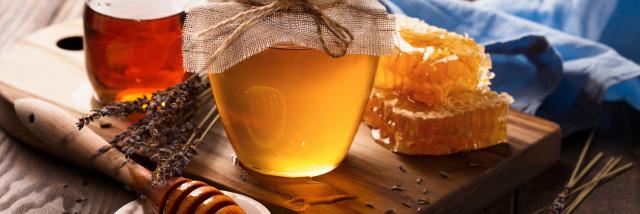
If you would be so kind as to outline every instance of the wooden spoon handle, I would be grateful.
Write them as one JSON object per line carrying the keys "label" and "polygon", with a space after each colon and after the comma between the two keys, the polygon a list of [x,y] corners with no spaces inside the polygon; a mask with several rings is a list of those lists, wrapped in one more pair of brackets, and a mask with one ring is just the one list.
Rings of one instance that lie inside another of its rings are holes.
{"label": "wooden spoon handle", "polygon": [[[84,165],[90,165],[131,187],[141,194],[146,195],[155,206],[156,211],[162,211],[166,213],[191,213],[197,209],[204,213],[244,213],[240,207],[230,198],[214,188],[209,186],[205,183],[180,177],[170,179],[162,185],[153,187],[150,181],[152,172],[132,161],[128,162],[123,154],[115,149],[111,149],[102,155],[95,157],[96,151],[108,145],[104,139],[88,128],[80,130],[74,125],[77,119],[68,114],[65,110],[47,102],[31,98],[15,100],[14,107],[19,120],[37,137],[48,147],[44,150],[51,150],[55,149],[57,154],[61,154],[69,160]],[[199,189],[194,189],[190,187],[202,187]]]}
{"label": "wooden spoon handle", "polygon": [[149,183],[151,175],[150,171],[140,165],[133,163],[127,163],[124,155],[114,148],[96,158],[94,155],[98,149],[108,145],[104,139],[88,128],[78,130],[75,124],[78,120],[69,115],[66,111],[52,104],[38,99],[27,98],[14,101],[16,113],[21,122],[36,136],[51,148],[55,148],[57,153],[64,153],[67,160],[84,165],[88,163],[95,168],[109,175],[123,183],[133,188],[141,194],[148,194],[152,192]]}

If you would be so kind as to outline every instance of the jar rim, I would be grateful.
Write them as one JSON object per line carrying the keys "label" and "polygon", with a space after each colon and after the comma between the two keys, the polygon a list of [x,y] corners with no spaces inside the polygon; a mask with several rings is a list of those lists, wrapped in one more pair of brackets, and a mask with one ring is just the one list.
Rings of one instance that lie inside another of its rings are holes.
{"label": "jar rim", "polygon": [[279,43],[270,47],[271,48],[276,49],[293,50],[307,50],[311,49],[311,48],[304,46],[300,44],[294,43]]}

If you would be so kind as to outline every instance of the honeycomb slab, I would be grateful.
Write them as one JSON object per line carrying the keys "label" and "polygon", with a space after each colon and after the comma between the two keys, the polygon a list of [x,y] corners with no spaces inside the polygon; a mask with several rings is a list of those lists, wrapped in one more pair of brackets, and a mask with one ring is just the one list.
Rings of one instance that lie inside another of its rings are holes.
{"label": "honeycomb slab", "polygon": [[417,19],[397,15],[397,31],[399,35],[398,51],[395,55],[381,57],[377,70],[373,94],[364,113],[364,122],[372,128],[372,136],[380,144],[395,152],[407,154],[442,155],[484,148],[507,141],[507,117],[513,98],[505,93],[497,93],[490,90],[490,80],[494,75],[490,71],[491,61],[488,55],[484,53],[484,48],[476,43],[471,38],[431,26]]}
{"label": "honeycomb slab", "polygon": [[365,115],[365,123],[372,127],[372,135],[376,141],[394,152],[409,154],[442,155],[484,148],[504,142],[508,139],[506,128],[509,105],[512,101],[512,97],[505,93],[485,92],[476,92],[460,93],[448,98],[451,101],[434,108],[426,108],[415,103],[392,94],[386,94],[382,92],[375,92],[369,102]]}
{"label": "honeycomb slab", "polygon": [[484,47],[475,43],[471,38],[448,32],[442,29],[428,25],[420,20],[403,16],[397,16],[397,30],[400,36],[397,54],[380,58],[374,85],[377,89],[388,90],[429,106],[437,105],[443,102],[450,93],[487,90],[494,74],[489,71],[491,64],[490,57],[484,53]]}

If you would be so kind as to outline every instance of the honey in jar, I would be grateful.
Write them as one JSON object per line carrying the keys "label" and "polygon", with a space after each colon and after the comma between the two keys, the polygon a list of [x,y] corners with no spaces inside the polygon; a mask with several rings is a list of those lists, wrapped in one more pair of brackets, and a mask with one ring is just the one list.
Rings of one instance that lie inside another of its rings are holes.
{"label": "honey in jar", "polygon": [[209,73],[213,91],[225,129],[240,162],[246,167],[264,174],[289,177],[315,176],[328,172],[337,167],[346,155],[360,123],[364,108],[370,95],[378,60],[376,56],[362,55],[348,55],[338,58],[332,58],[322,51],[298,48],[270,48],[263,52],[252,56],[221,73]]}
{"label": "honey in jar", "polygon": [[187,0],[161,0],[117,0],[108,2],[91,0],[86,3],[83,17],[86,64],[88,75],[94,89],[96,100],[101,103],[108,103],[116,101],[132,100],[179,83],[186,77],[182,64],[181,46],[182,42],[182,27]]}

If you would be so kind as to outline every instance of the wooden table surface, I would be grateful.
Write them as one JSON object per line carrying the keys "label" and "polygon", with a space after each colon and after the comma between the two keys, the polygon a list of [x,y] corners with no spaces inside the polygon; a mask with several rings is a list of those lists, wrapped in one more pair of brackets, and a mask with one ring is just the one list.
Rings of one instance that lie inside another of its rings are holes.
{"label": "wooden table surface", "polygon": [[[99,173],[77,167],[30,148],[12,139],[0,129],[0,213],[112,213],[126,203],[136,198],[136,194],[120,184]],[[534,179],[486,208],[482,213],[531,213],[554,198],[569,177],[582,145],[589,133],[580,132],[563,139],[562,157],[559,163]],[[84,0],[0,0],[0,52],[26,35],[45,26],[81,16]],[[623,103],[608,103],[603,105],[603,110],[600,114],[600,128],[590,151],[603,151],[606,157],[615,155],[622,156],[623,162],[632,161],[640,165],[640,113]],[[637,213],[640,208],[640,167],[636,166],[619,176],[600,186],[577,208],[576,213]]]}

